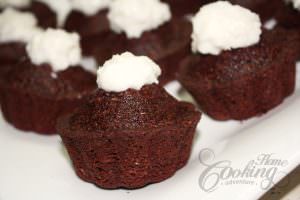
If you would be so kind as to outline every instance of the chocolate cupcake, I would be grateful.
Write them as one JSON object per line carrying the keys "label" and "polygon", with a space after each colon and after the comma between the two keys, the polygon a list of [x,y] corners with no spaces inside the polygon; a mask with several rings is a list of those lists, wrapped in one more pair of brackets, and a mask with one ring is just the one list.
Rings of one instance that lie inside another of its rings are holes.
{"label": "chocolate cupcake", "polygon": [[[214,119],[221,120],[227,120],[232,119],[239,120],[243,120],[263,114],[280,104],[285,98],[293,93],[295,85],[295,64],[300,45],[299,35],[283,29],[276,29],[269,31],[263,29],[261,37],[261,31],[259,18],[254,14],[240,7],[234,6],[224,2],[218,2],[203,7],[196,16],[193,21],[194,30],[193,35],[193,49],[196,54],[188,57],[182,62],[181,68],[178,76],[181,83],[193,96],[203,111]],[[222,35],[214,34],[218,32],[217,24],[224,24],[224,27],[219,27],[222,31]],[[207,18],[211,12],[215,13],[216,19]],[[234,21],[239,18],[238,22]],[[212,30],[217,32],[212,33]]]}
{"label": "chocolate cupcake", "polygon": [[30,41],[33,36],[43,31],[37,27],[37,20],[31,13],[18,11],[11,8],[6,8],[0,15],[0,66],[2,60],[10,60],[13,62],[19,61],[21,59],[26,55],[25,49],[25,45]]}
{"label": "chocolate cupcake", "polygon": [[79,38],[77,34],[70,34],[60,30],[48,29],[46,32],[36,35],[26,47],[29,57],[29,59],[23,61],[18,64],[9,71],[3,81],[1,100],[3,114],[5,119],[17,128],[26,131],[34,131],[43,134],[52,134],[56,132],[55,126],[57,118],[72,111],[81,103],[83,98],[93,91],[96,87],[96,76],[77,65],[81,58],[79,43]]}
{"label": "chocolate cupcake", "polygon": [[153,1],[143,0],[121,0],[112,3],[108,16],[113,32],[108,32],[97,35],[91,37],[83,38],[82,43],[83,51],[85,55],[91,56],[95,57],[100,65],[102,64],[113,55],[119,53],[126,51],[130,51],[137,55],[145,55],[151,58],[161,66],[162,70],[162,75],[160,78],[160,84],[164,84],[175,79],[175,74],[178,68],[179,61],[188,53],[190,40],[190,36],[192,29],[191,24],[187,19],[174,17],[171,21],[171,13],[168,5],[157,0]]}
{"label": "chocolate cupcake", "polygon": [[129,53],[115,56],[98,70],[98,81],[99,89],[87,99],[83,105],[71,114],[62,118],[58,122],[58,130],[73,162],[77,175],[84,180],[95,184],[103,188],[113,189],[118,188],[139,188],[151,183],[159,182],[168,178],[185,165],[189,157],[196,126],[200,118],[200,114],[195,110],[194,106],[188,103],[179,102],[168,94],[161,86],[157,85],[157,77],[160,73],[159,67],[145,56],[136,57]]}

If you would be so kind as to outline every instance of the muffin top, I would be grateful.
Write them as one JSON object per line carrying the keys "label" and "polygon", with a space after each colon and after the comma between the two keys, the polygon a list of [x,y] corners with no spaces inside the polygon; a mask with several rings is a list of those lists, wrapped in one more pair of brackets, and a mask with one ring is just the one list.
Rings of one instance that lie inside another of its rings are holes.
{"label": "muffin top", "polygon": [[160,68],[151,60],[145,56],[136,56],[128,52],[118,55],[116,55],[105,63],[98,71],[98,90],[90,96],[82,106],[66,119],[68,123],[63,123],[65,127],[78,133],[87,131],[91,132],[120,131],[136,131],[148,129],[166,128],[172,126],[177,126],[180,124],[194,122],[195,118],[199,118],[200,114],[195,110],[194,106],[188,103],[181,103],[167,93],[162,87],[158,85],[158,77],[160,74]]}
{"label": "muffin top", "polygon": [[33,95],[37,95],[46,98],[55,99],[76,98],[80,98],[88,94],[96,89],[96,76],[92,73],[87,71],[80,66],[74,66],[70,67],[65,70],[57,72],[53,72],[52,67],[48,64],[35,65],[28,59],[19,63],[14,67],[10,70],[5,80],[5,86],[7,87],[16,88],[14,89]]}
{"label": "muffin top", "polygon": [[[201,78],[205,79],[209,83],[213,83],[222,86],[245,76],[254,76],[258,71],[271,68],[279,63],[284,63],[286,59],[296,63],[296,59],[300,52],[300,37],[297,32],[280,28],[276,28],[272,30],[263,30],[260,41],[258,44],[248,47],[224,51],[220,54],[216,56],[212,55],[204,55],[198,54],[187,57],[181,64],[181,73],[186,75],[192,79],[197,79]],[[285,36],[289,34],[289,38]]]}
{"label": "muffin top", "polygon": [[69,119],[69,128],[72,130],[83,131],[93,131],[98,132],[114,130],[115,131],[129,130],[150,129],[161,128],[171,126],[176,126],[185,122],[187,123],[193,117],[200,114],[196,111],[193,105],[186,103],[181,103],[172,97],[162,88],[155,84],[145,86],[140,90],[129,89],[121,93],[107,92],[103,90],[97,90],[97,92],[90,96],[83,106],[74,113]]}
{"label": "muffin top", "polygon": [[57,29],[48,29],[34,36],[32,40],[27,44],[26,48],[28,56],[27,59],[23,60],[10,70],[10,72],[6,78],[6,87],[10,87],[23,92],[52,99],[75,98],[80,98],[93,91],[96,87],[96,75],[80,66],[82,58],[81,55],[81,50],[79,42],[79,36],[74,33],[70,33]]}
{"label": "muffin top", "polygon": [[173,18],[172,20],[154,30],[150,31],[144,32],[140,38],[128,39],[125,34],[119,34],[108,32],[103,33],[99,35],[95,35],[87,38],[83,38],[82,47],[85,52],[89,55],[95,55],[99,63],[102,64],[113,55],[116,54],[121,53],[125,51],[129,51],[137,55],[143,55],[147,56],[156,61],[160,59],[173,54],[179,50],[184,48],[188,48],[191,40],[190,37],[192,31],[192,27],[191,23],[187,20],[182,18]]}

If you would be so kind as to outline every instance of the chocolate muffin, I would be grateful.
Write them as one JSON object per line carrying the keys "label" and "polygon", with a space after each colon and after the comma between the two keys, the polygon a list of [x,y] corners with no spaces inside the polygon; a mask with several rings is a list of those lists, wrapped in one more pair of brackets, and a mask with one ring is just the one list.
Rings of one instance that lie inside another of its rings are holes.
{"label": "chocolate muffin", "polygon": [[201,117],[192,104],[180,102],[168,94],[158,83],[157,79],[161,72],[159,67],[146,56],[135,56],[128,52],[120,55],[116,55],[99,68],[97,80],[99,89],[86,99],[82,106],[70,114],[61,118],[58,122],[57,128],[73,162],[77,175],[84,180],[95,184],[103,188],[111,189],[120,188],[139,188],[151,183],[160,182],[170,177],[179,169],[185,165],[189,157],[196,126]]}
{"label": "chocolate muffin", "polygon": [[51,68],[48,64],[37,66],[27,60],[20,63],[15,67],[11,69],[4,79],[2,95],[1,96],[2,111],[5,119],[19,129],[26,131],[33,131],[44,134],[51,134],[56,133],[55,125],[58,117],[70,112],[71,111],[81,104],[83,98],[96,88],[96,76],[78,66],[69,68],[66,70],[54,74]]}
{"label": "chocolate muffin", "polygon": [[130,89],[121,93],[106,92],[102,90],[98,90],[86,100],[83,106],[70,115],[62,118],[58,123],[58,130],[69,153],[74,165],[77,175],[84,180],[95,184],[103,188],[113,189],[122,187],[131,189],[143,187],[148,184],[162,181],[168,178],[185,165],[189,157],[194,134],[197,123],[200,119],[200,115],[191,104],[185,103],[180,103],[169,95],[166,91],[159,86],[154,84],[145,86],[139,91]]}
{"label": "chocolate muffin", "polygon": [[77,175],[84,180],[95,184],[103,188],[113,189],[122,187],[131,189],[139,188],[151,183],[160,182],[168,178],[185,165],[189,157],[192,143],[196,126],[200,118],[200,114],[196,112],[193,106],[187,103],[180,103],[173,98],[163,89],[157,85],[149,85],[142,88],[140,91],[130,90],[120,93],[108,93],[102,90],[99,90],[89,97],[83,106],[72,114],[61,119],[58,124],[58,130],[69,153],[74,165]]}
{"label": "chocolate muffin", "polygon": [[299,52],[300,44],[299,35],[294,32],[277,28],[270,31],[264,30],[260,42],[257,44],[249,47],[225,51],[216,57],[211,55],[193,55],[186,58],[182,63],[178,77],[183,86],[193,95],[202,110],[211,117],[218,120],[227,120],[232,119],[239,120],[243,120],[263,114],[280,104],[285,98],[293,93],[295,86],[295,67],[297,52]]}
{"label": "chocolate muffin", "polygon": [[106,32],[99,35],[95,35],[91,37],[83,38],[81,43],[84,54],[88,56],[94,56],[100,65],[102,64],[114,54],[121,53],[125,51],[129,51],[137,55],[145,55],[149,57],[159,64],[162,70],[162,74],[160,78],[160,84],[163,85],[175,79],[175,73],[177,72],[180,60],[184,58],[184,56],[188,54],[190,42],[190,35],[192,31],[191,23],[185,19],[175,18],[173,20],[161,26],[157,29],[143,33],[143,35],[139,38],[135,38],[131,39],[127,38],[125,34],[119,34],[111,32]]}
{"label": "chocolate muffin", "polygon": [[1,99],[2,108],[3,114],[5,119],[17,128],[27,131],[34,131],[43,134],[52,134],[56,132],[55,126],[57,118],[68,113],[77,107],[81,102],[83,98],[93,91],[96,87],[96,76],[92,73],[80,66],[81,58],[81,51],[79,43],[80,37],[75,33],[68,33],[62,30],[49,29],[36,35],[32,39],[26,46],[26,50],[28,58],[10,69],[3,80]]}

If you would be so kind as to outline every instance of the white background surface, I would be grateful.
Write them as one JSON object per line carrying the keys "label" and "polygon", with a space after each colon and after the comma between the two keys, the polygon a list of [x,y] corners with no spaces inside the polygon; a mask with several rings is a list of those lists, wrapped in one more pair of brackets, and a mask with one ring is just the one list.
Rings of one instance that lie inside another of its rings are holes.
{"label": "white background surface", "polygon": [[[150,185],[141,189],[128,191],[123,189],[115,190],[103,190],[81,180],[75,175],[70,162],[61,142],[60,136],[42,136],[32,133],[24,133],[13,128],[0,117],[0,200],[54,200],[58,199],[65,200],[81,200],[85,199],[94,200],[104,199],[117,200],[121,199],[140,200],[156,199],[161,200],[169,199],[176,200],[182,199],[197,200],[222,200],[226,199],[235,200],[251,200],[258,199],[265,191],[258,187],[241,185],[229,186],[221,186],[212,193],[204,193],[198,185],[200,175],[204,169],[197,156],[201,150],[208,147],[214,149],[216,156],[215,160],[230,160],[235,168],[242,168],[246,162],[263,153],[272,153],[280,158],[288,160],[288,164],[280,171],[287,173],[294,169],[300,162],[300,92],[298,87],[294,95],[286,100],[282,105],[262,117],[243,122],[215,122],[204,115],[198,127],[190,160],[186,167],[180,170],[171,178],[161,183]],[[177,94],[178,84],[174,83],[167,87],[173,94]]]}

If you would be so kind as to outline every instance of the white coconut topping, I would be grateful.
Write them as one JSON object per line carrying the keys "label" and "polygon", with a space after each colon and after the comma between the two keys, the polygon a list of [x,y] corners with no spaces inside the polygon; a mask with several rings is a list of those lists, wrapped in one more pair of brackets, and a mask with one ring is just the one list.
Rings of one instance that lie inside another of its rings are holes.
{"label": "white coconut topping", "polygon": [[51,29],[47,29],[46,31],[35,36],[28,44],[26,48],[28,54],[31,60],[34,64],[38,65],[46,63],[50,65],[55,72],[64,70],[71,66],[78,65],[82,59],[81,54],[81,50],[79,41],[80,39],[77,33],[67,33],[66,31],[60,30]]}
{"label": "white coconut topping", "polygon": [[132,89],[139,90],[145,85],[156,83],[158,83],[158,78],[161,73],[160,67],[149,58],[145,56],[136,56],[128,52],[118,55],[114,55],[111,60],[106,61],[102,67],[100,67],[97,73],[97,81],[99,88],[100,88],[108,92],[120,92],[125,91],[128,89]]}
{"label": "white coconut topping", "polygon": [[261,33],[261,22],[259,16],[247,9],[237,5],[233,5],[228,2],[224,1],[219,1],[217,2],[208,4],[202,7],[192,20],[193,25],[192,42],[192,52],[198,52],[204,54],[209,54],[216,55],[220,54],[223,50],[227,50],[246,47],[253,45],[259,42]]}
{"label": "white coconut topping", "polygon": [[116,0],[111,4],[108,16],[112,30],[118,33],[125,32],[128,38],[139,38],[143,32],[152,30],[158,28],[158,27],[171,19],[171,13],[169,5],[165,3],[163,3],[158,0]]}

